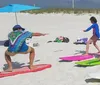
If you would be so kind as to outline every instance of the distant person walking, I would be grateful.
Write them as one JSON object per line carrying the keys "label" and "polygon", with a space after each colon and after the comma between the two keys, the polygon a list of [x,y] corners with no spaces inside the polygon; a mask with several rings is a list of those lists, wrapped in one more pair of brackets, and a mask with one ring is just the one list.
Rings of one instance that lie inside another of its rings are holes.
{"label": "distant person walking", "polygon": [[97,19],[95,17],[91,17],[90,20],[92,24],[90,27],[85,30],[82,31],[86,32],[92,29],[93,29],[93,34],[91,38],[89,40],[86,45],[86,53],[83,55],[88,55],[89,51],[89,44],[93,43],[93,44],[98,51],[99,54],[100,52],[100,50],[97,44],[96,43],[100,36],[99,30],[100,32],[99,25],[97,23]]}

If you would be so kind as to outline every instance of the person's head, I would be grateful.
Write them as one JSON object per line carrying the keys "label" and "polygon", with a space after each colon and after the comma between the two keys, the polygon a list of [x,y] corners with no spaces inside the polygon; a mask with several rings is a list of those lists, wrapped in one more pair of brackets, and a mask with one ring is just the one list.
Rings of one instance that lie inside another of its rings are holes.
{"label": "person's head", "polygon": [[21,25],[16,25],[13,27],[13,31],[20,30],[24,31],[25,29],[20,26]]}
{"label": "person's head", "polygon": [[91,23],[97,23],[97,19],[95,17],[91,17],[90,19]]}

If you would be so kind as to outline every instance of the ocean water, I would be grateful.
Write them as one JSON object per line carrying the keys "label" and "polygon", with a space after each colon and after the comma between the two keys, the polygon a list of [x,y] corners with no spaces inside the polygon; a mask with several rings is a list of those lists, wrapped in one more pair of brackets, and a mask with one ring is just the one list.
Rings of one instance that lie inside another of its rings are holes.
{"label": "ocean water", "polygon": [[[10,4],[17,4],[15,3],[20,4],[24,4],[32,5],[36,4],[34,5],[39,6],[43,8],[72,8],[72,0],[0,0],[0,6],[4,6]],[[85,9],[90,8],[100,8],[100,0],[74,0],[75,2],[74,3],[74,7],[77,8],[87,8]]]}

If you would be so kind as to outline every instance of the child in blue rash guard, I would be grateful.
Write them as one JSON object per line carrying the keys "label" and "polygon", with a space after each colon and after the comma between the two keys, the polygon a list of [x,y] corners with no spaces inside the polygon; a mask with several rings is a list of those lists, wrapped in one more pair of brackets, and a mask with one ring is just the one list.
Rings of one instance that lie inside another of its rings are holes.
{"label": "child in blue rash guard", "polygon": [[4,71],[13,71],[11,58],[10,56],[15,56],[17,54],[25,54],[29,53],[30,54],[29,57],[29,62],[30,60],[29,65],[30,63],[29,68],[31,69],[35,68],[34,67],[33,63],[35,55],[35,53],[34,48],[33,48],[29,46],[27,46],[25,41],[28,37],[37,36],[44,36],[47,34],[37,33],[32,33],[28,31],[24,31],[26,30],[19,25],[15,25],[13,28],[13,31],[9,33],[8,37],[9,41],[9,45],[7,50],[5,52],[5,59],[8,65],[8,69]]}
{"label": "child in blue rash guard", "polygon": [[95,17],[91,17],[90,20],[92,24],[90,27],[83,31],[86,32],[92,29],[93,29],[93,35],[92,36],[87,43],[86,48],[86,53],[83,55],[88,55],[89,48],[89,44],[92,43],[93,43],[93,44],[96,48],[98,51],[99,54],[100,52],[100,50],[96,43],[100,36],[99,29],[99,25],[98,27],[97,21]]}

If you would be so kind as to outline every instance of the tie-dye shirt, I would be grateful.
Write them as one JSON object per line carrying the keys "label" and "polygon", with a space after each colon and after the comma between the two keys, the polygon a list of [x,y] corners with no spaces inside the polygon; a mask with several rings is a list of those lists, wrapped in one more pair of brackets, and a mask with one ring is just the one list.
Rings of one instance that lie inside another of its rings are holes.
{"label": "tie-dye shirt", "polygon": [[8,51],[13,52],[24,52],[28,50],[28,46],[26,44],[25,40],[30,37],[32,37],[32,33],[27,31],[15,31],[11,32],[8,36],[9,40],[9,44]]}

